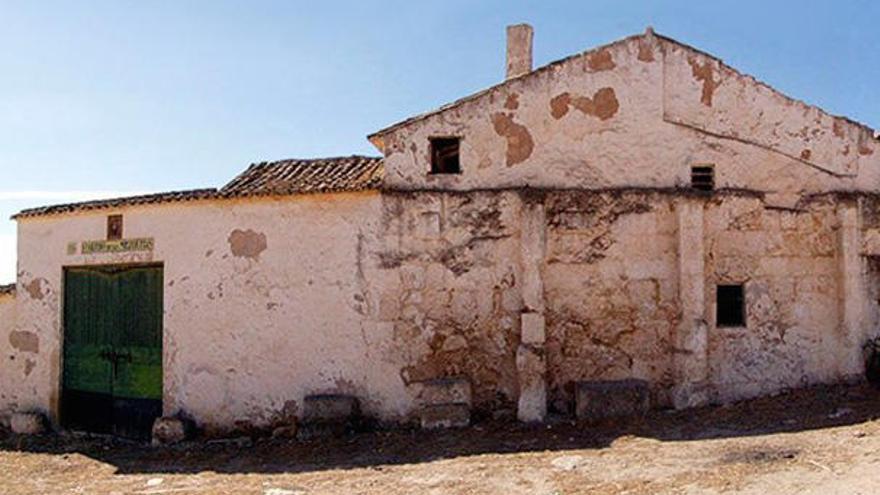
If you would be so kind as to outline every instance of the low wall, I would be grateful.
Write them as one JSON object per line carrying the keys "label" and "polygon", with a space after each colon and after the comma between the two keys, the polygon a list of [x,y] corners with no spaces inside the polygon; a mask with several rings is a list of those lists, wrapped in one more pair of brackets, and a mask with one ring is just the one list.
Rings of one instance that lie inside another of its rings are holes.
{"label": "low wall", "polygon": [[13,286],[0,286],[0,425],[7,426],[9,414],[17,408],[16,399],[18,390],[16,376],[20,373],[24,373],[29,365],[26,350],[20,349],[23,343],[19,341],[16,331],[15,290]]}

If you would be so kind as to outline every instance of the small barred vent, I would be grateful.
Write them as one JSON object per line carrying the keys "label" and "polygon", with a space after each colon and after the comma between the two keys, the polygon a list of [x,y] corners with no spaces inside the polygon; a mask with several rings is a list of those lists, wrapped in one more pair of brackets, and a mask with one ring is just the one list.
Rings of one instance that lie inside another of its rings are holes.
{"label": "small barred vent", "polygon": [[710,166],[695,166],[691,168],[691,186],[695,189],[705,191],[711,191],[715,188],[714,167]]}

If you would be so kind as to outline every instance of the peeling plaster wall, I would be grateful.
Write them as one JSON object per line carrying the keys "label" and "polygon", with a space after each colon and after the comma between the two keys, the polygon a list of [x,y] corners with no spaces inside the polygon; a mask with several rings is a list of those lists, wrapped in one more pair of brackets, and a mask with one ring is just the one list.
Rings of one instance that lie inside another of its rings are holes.
{"label": "peeling plaster wall", "polygon": [[[807,385],[861,377],[860,348],[868,337],[876,334],[878,281],[877,258],[862,258],[842,241],[842,212],[855,211],[849,200],[821,198],[806,202],[797,211],[769,207],[759,196],[734,194],[684,198],[671,194],[620,191],[615,193],[559,192],[547,194],[547,256],[543,268],[547,316],[547,376],[551,409],[569,413],[573,403],[573,387],[577,381],[637,378],[650,382],[654,406],[678,405],[673,396],[675,385],[695,384],[691,394],[705,390],[704,400],[723,403]],[[679,291],[684,275],[677,260],[678,252],[676,210],[687,203],[700,211],[703,250],[701,302],[694,332],[684,343],[675,343],[686,294]],[[747,325],[733,328],[718,327],[715,321],[716,286],[720,284],[744,284]],[[676,372],[675,358],[683,353],[693,360]],[[854,255],[857,266],[853,274],[842,261]]]}
{"label": "peeling plaster wall", "polygon": [[33,362],[25,351],[21,349],[21,342],[16,329],[16,299],[14,294],[0,294],[0,425],[5,424],[10,413],[17,409],[19,390],[19,380],[12,378],[23,374],[28,375]]}
{"label": "peeling plaster wall", "polygon": [[377,270],[376,247],[382,201],[376,192],[243,201],[124,208],[126,238],[154,237],[156,250],[147,253],[67,255],[67,243],[104,238],[106,215],[117,211],[32,219],[19,222],[19,298],[20,330],[38,341],[39,352],[28,355],[35,363],[30,373],[25,375],[20,362],[10,375],[20,387],[15,406],[46,410],[57,420],[60,375],[62,266],[72,265],[145,262],[164,262],[164,413],[186,412],[208,429],[264,427],[286,415],[301,415],[303,395],[314,393],[350,393],[360,398],[366,413],[393,420],[410,412],[410,400],[399,372],[404,365],[390,348],[391,328],[377,323],[378,301],[373,287],[387,285],[396,272]]}
{"label": "peeling plaster wall", "polygon": [[[715,164],[717,187],[757,189],[767,192],[770,204],[791,207],[805,194],[838,189],[873,190],[880,179],[880,145],[867,128],[790,99],[747,76],[738,73],[700,52],[650,34],[627,39],[562,61],[468,99],[441,112],[413,120],[379,137],[387,158],[386,186],[397,189],[476,189],[530,186],[562,188],[674,187],[688,184],[691,165]],[[461,175],[429,175],[429,136],[461,136]]]}
{"label": "peeling plaster wall", "polygon": [[[463,376],[472,383],[475,409],[480,413],[530,408],[527,417],[540,419],[545,388],[551,411],[571,412],[576,381],[637,378],[649,381],[654,406],[725,402],[810,384],[850,378],[860,373],[859,348],[878,322],[876,241],[880,224],[876,199],[813,196],[794,210],[771,206],[758,194],[739,190],[706,194],[631,189],[611,191],[544,190],[388,192],[125,208],[126,237],[154,237],[154,252],[68,256],[67,243],[103,237],[106,214],[89,213],[20,222],[20,269],[16,309],[19,325],[5,331],[3,373],[1,410],[39,409],[56,415],[60,378],[61,276],[65,265],[162,262],[165,268],[165,414],[187,413],[210,430],[263,428],[288,415],[300,415],[305,394],[336,392],[358,396],[367,414],[388,421],[408,421],[415,411],[416,381]],[[715,322],[715,286],[743,283],[748,324],[741,328],[719,328]]]}
{"label": "peeling plaster wall", "polygon": [[406,383],[453,376],[470,378],[473,388],[474,403],[479,410],[513,409],[518,394],[515,353],[519,338],[519,317],[522,307],[520,266],[520,222],[521,202],[517,193],[485,193],[465,194],[443,193],[388,193],[383,196],[383,248],[378,254],[390,284],[380,289],[379,312],[382,321],[393,327],[395,347],[388,350],[392,355],[402,356],[407,364],[399,374]]}
{"label": "peeling plaster wall", "polygon": [[[708,356],[714,400],[722,402],[772,393],[784,389],[847,378],[840,352],[850,347],[842,333],[843,314],[838,303],[841,288],[839,257],[838,222],[833,203],[815,203],[800,211],[769,209],[758,199],[738,198],[722,202],[712,201],[705,208],[706,255],[706,319],[709,323],[709,347]],[[715,292],[717,284],[745,284],[747,327],[719,328],[715,325]]]}
{"label": "peeling plaster wall", "polygon": [[548,235],[548,254],[544,271],[545,294],[547,309],[547,364],[551,406],[558,412],[570,412],[575,382],[585,380],[643,379],[651,383],[655,405],[669,404],[668,389],[672,384],[670,339],[678,318],[676,246],[676,226],[671,196],[646,193],[589,193],[562,192],[550,194],[547,199]]}
{"label": "peeling plaster wall", "polygon": [[[860,228],[861,214],[835,195],[827,205],[809,198],[833,191],[872,192],[880,180],[880,145],[869,128],[790,98],[690,47],[648,33],[579,54],[378,134],[373,140],[386,154],[386,187],[393,190],[436,191],[547,190],[547,253],[542,266],[546,313],[546,373],[551,405],[559,411],[570,407],[574,381],[589,379],[643,378],[652,383],[655,403],[680,406],[748,397],[800,385],[853,377],[861,371],[858,350],[880,316],[869,293],[877,288],[863,254],[880,255],[880,227]],[[714,326],[715,285],[722,282],[745,283],[749,318],[747,329],[719,329]],[[716,189],[748,193],[719,196],[704,205],[706,198],[681,198],[679,213],[669,193],[690,184],[690,166],[714,164]],[[429,137],[461,136],[461,175],[431,175]]]}
{"label": "peeling plaster wall", "polygon": [[[484,96],[397,129],[384,138],[386,161],[386,185],[393,188],[429,188],[458,189],[531,186],[566,187],[600,187],[615,184],[646,185],[662,180],[644,165],[656,165],[656,150],[647,150],[661,136],[641,134],[644,127],[656,128],[661,115],[662,63],[638,61],[638,45],[618,44],[599,54],[596,60],[588,56],[576,57],[544,71],[511,81]],[[430,154],[428,137],[449,135],[461,136],[461,164],[463,173],[459,176],[428,175]],[[636,135],[648,143],[632,147]],[[629,164],[643,165],[638,172]]]}
{"label": "peeling plaster wall", "polygon": [[870,130],[841,117],[832,116],[815,107],[788,98],[750,76],[743,75],[713,58],[674,44],[667,44],[664,66],[665,71],[664,119],[734,140],[747,140],[778,154],[783,154],[801,161],[807,165],[839,175],[859,175],[864,167],[866,181],[860,181],[863,187],[871,183],[869,179],[877,179],[877,158],[873,156],[878,146]]}
{"label": "peeling plaster wall", "polygon": [[[880,238],[880,203],[871,194],[823,194],[829,191],[873,191],[880,178],[878,143],[865,127],[789,99],[698,51],[647,33],[578,55],[391,130],[377,138],[386,153],[385,191],[123,208],[126,238],[154,237],[154,252],[68,256],[67,243],[104,238],[107,211],[20,220],[17,327],[0,331],[3,360],[0,410],[41,408],[57,419],[60,376],[62,266],[162,261],[165,267],[165,413],[188,413],[203,425],[218,429],[261,427],[300,412],[305,394],[333,392],[359,396],[366,413],[388,421],[412,418],[416,381],[454,376],[469,378],[478,412],[518,408],[522,420],[541,420],[546,396],[555,411],[570,411],[575,381],[641,378],[650,382],[654,404],[681,407],[712,401],[724,402],[806,384],[852,377],[860,372],[859,346],[876,331]],[[745,328],[718,328],[715,324],[715,286],[720,283],[744,283],[748,318]],[[461,136],[461,175],[428,174],[431,136]],[[687,189],[692,165],[714,164],[717,192],[706,195]]]}

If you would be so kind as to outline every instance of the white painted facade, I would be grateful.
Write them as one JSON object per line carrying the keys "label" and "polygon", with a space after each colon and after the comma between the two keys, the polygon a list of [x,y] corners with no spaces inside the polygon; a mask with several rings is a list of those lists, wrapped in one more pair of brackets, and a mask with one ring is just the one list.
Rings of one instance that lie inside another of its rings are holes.
{"label": "white painted facade", "polygon": [[[649,382],[655,407],[725,402],[810,384],[857,378],[862,374],[861,345],[876,332],[880,286],[880,203],[873,193],[880,180],[880,145],[870,129],[791,99],[697,51],[649,32],[571,58],[508,81],[438,112],[415,118],[370,137],[385,155],[385,182],[381,191],[143,205],[19,219],[19,278],[15,297],[0,298],[0,411],[40,410],[57,420],[62,337],[61,296],[64,266],[161,261],[165,269],[164,413],[188,415],[208,430],[269,426],[279,416],[300,414],[304,395],[333,392],[357,396],[366,414],[384,421],[408,421],[416,408],[414,387],[421,379],[466,376],[474,389],[474,407],[488,411],[510,410],[525,421],[540,421],[548,411],[571,412],[572,386],[579,381],[639,378]],[[126,238],[154,238],[154,250],[142,254],[67,255],[68,243],[104,238],[107,214],[124,214]],[[718,284],[744,284],[747,325],[720,329],[715,323],[715,291]],[[461,136],[462,175],[429,175],[429,137]],[[707,194],[689,190],[691,166],[714,165],[717,191]]]}

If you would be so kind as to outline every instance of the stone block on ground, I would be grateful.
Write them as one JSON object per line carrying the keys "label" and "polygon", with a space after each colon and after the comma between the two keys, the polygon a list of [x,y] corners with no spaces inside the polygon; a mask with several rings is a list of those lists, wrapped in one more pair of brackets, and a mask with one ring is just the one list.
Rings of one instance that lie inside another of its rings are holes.
{"label": "stone block on ground", "polygon": [[470,423],[470,407],[465,404],[444,404],[440,405],[426,406],[419,411],[420,426],[424,429],[430,429],[467,427]]}
{"label": "stone block on ground", "polygon": [[190,433],[191,428],[186,420],[174,417],[160,417],[154,421],[152,429],[152,441],[153,445],[168,445],[178,443],[186,440]]}
{"label": "stone block on ground", "polygon": [[10,419],[10,428],[13,433],[24,435],[38,435],[46,432],[47,428],[47,421],[42,413],[28,412],[26,413],[14,413]]}
{"label": "stone block on ground", "polygon": [[464,404],[470,407],[472,400],[471,384],[467,378],[441,378],[416,382],[411,385],[415,390],[415,395],[417,406],[422,407],[447,404]]}
{"label": "stone block on ground", "polygon": [[353,420],[359,416],[360,412],[357,398],[348,395],[326,394],[313,395],[306,396],[304,400],[304,406],[303,423],[329,422],[345,423]]}
{"label": "stone block on ground", "polygon": [[621,418],[641,415],[647,412],[650,406],[650,399],[648,383],[642,380],[632,379],[613,381],[594,381],[578,382],[576,389],[575,405],[577,418],[584,420],[598,420],[608,418]]}

